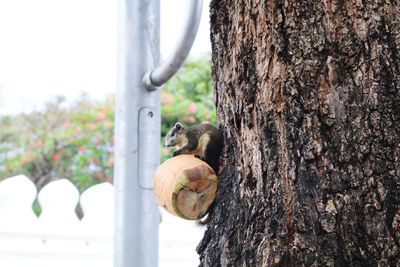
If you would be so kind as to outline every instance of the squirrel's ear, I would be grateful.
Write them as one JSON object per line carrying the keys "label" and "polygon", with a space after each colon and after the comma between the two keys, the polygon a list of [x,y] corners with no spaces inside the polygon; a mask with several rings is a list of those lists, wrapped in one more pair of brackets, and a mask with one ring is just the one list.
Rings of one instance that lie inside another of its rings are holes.
{"label": "squirrel's ear", "polygon": [[184,127],[181,123],[177,122],[174,127],[178,130],[180,130],[184,128]]}

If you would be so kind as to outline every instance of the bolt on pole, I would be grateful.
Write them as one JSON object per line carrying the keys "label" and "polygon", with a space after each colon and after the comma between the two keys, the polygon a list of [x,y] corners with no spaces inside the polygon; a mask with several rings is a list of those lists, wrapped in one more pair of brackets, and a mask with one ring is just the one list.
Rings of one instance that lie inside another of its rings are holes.
{"label": "bolt on pole", "polygon": [[147,267],[158,267],[158,228],[160,220],[159,210],[152,192],[152,176],[160,161],[160,94],[159,90],[148,91],[142,81],[145,72],[155,67],[159,62],[159,0],[118,0],[118,80],[116,97],[115,124],[115,169],[114,173],[115,205],[114,267],[130,267],[134,266]]}

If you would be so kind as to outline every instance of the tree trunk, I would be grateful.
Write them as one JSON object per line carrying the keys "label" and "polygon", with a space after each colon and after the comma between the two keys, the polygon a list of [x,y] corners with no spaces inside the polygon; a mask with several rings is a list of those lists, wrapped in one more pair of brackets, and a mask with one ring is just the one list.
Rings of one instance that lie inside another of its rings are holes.
{"label": "tree trunk", "polygon": [[316,1],[308,0],[240,1],[212,0],[211,5],[211,31],[213,71],[218,117],[225,141],[224,163],[219,176],[220,184],[206,233],[198,248],[202,266],[400,266],[400,14],[400,9],[398,0],[380,0]]}

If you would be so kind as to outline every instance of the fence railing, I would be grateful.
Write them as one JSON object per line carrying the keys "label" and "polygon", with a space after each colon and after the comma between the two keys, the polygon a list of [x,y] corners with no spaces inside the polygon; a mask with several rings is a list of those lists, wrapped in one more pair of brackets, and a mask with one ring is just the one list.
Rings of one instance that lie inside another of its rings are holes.
{"label": "fence railing", "polygon": [[[38,193],[34,184],[23,174],[3,180],[0,184],[0,266],[9,267],[92,267],[113,267],[114,187],[108,183],[99,184],[91,187],[80,195],[76,187],[66,179],[57,180],[48,184]],[[177,266],[197,266],[199,261],[195,249],[203,234],[203,229],[192,222],[179,219],[161,210],[162,218],[160,225],[160,238],[159,257],[160,267]],[[37,198],[41,212],[38,218],[33,211],[32,206]],[[78,218],[76,211],[77,205],[80,205],[83,215],[82,219]]]}

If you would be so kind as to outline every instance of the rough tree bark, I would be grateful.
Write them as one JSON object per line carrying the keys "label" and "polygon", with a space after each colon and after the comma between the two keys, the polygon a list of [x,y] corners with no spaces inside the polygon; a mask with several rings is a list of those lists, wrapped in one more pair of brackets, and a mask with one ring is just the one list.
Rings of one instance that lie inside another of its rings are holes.
{"label": "rough tree bark", "polygon": [[225,138],[224,165],[220,173],[220,186],[214,207],[210,213],[211,219],[204,237],[198,248],[202,266],[400,266],[400,9],[398,0],[363,0],[333,1],[296,0],[242,1],[212,0],[211,5],[211,28],[213,75],[216,91],[217,113]]}

